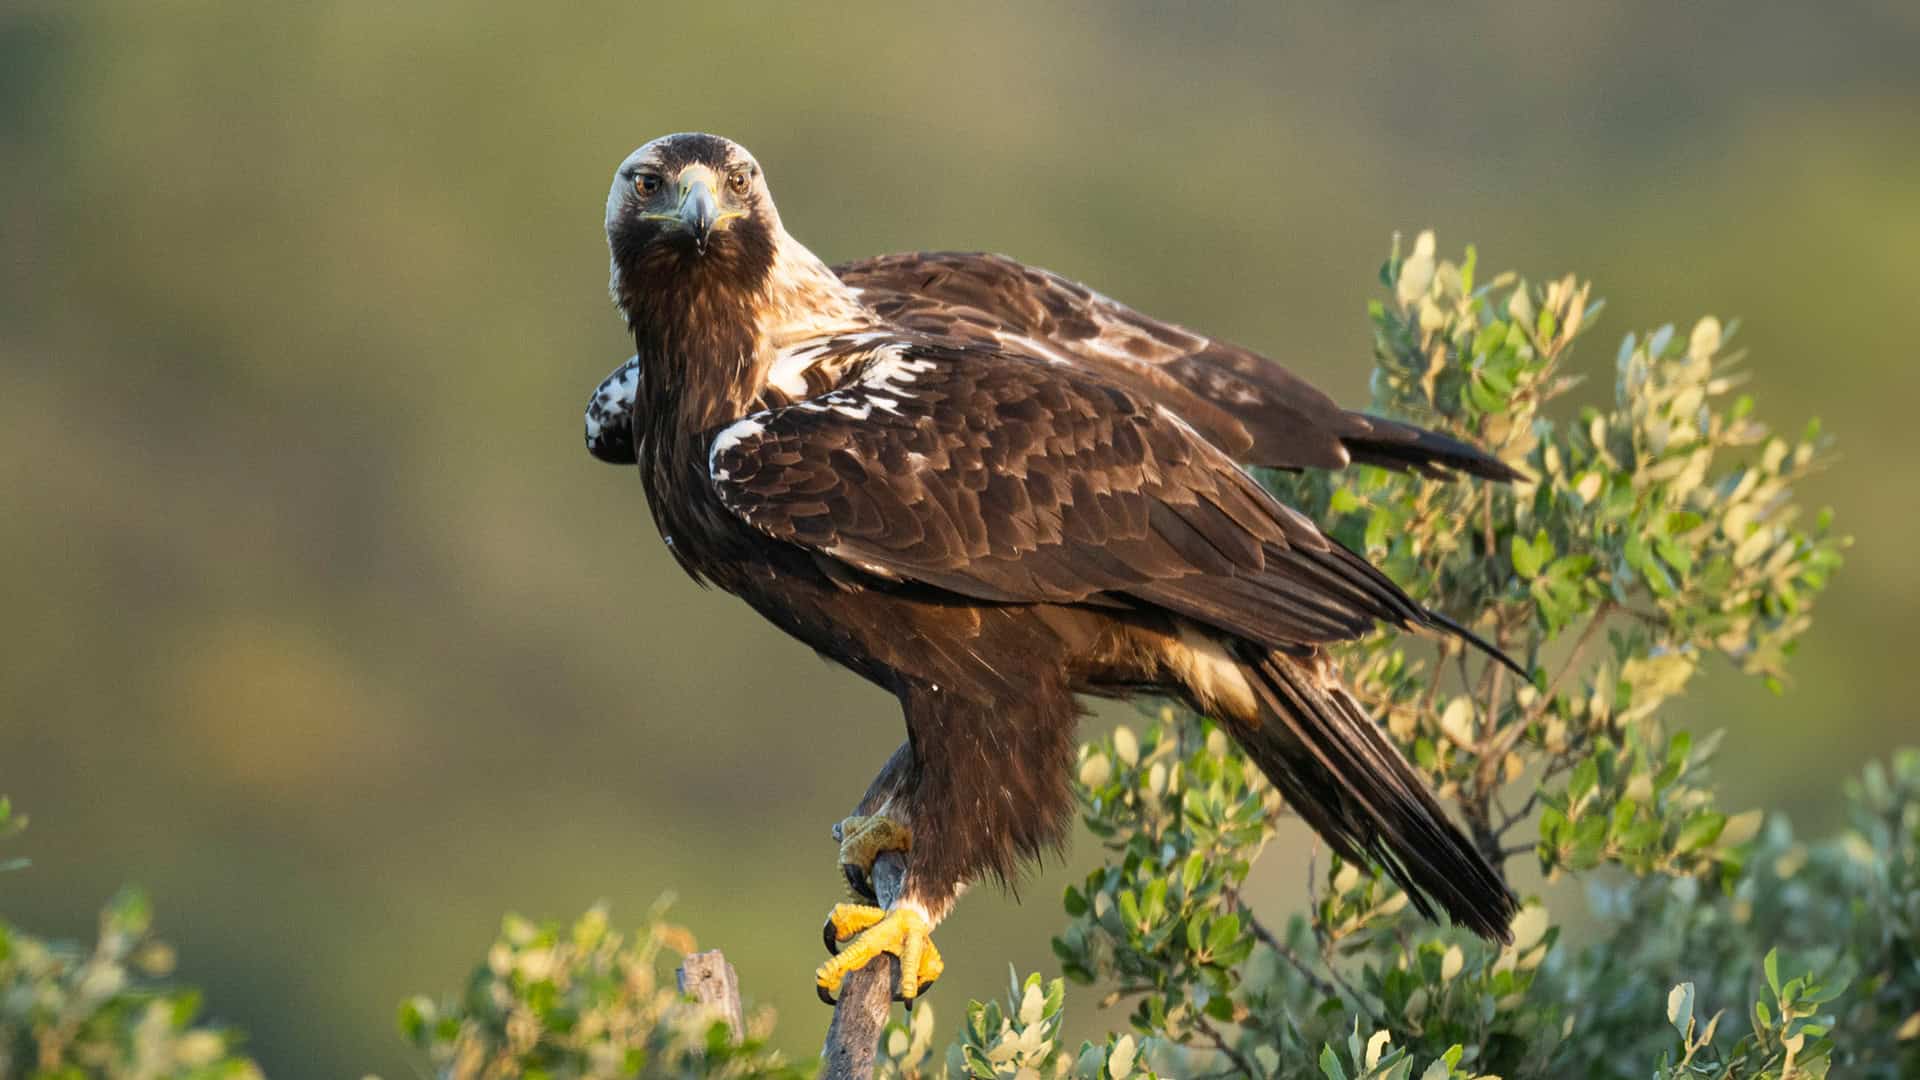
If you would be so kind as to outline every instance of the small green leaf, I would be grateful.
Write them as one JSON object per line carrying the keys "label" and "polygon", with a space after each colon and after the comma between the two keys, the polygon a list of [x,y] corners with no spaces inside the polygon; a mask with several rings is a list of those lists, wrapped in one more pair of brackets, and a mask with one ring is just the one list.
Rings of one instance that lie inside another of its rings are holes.
{"label": "small green leaf", "polygon": [[1676,841],[1675,848],[1679,853],[1687,853],[1707,847],[1717,839],[1725,826],[1727,817],[1721,813],[1709,811],[1695,816],[1683,826]]}
{"label": "small green leaf", "polygon": [[1530,580],[1538,575],[1543,561],[1531,543],[1517,535],[1511,539],[1510,549],[1512,561],[1516,572],[1521,578]]}
{"label": "small green leaf", "polygon": [[1203,853],[1195,850],[1186,861],[1182,873],[1182,880],[1183,892],[1190,897],[1203,878],[1206,867],[1206,861]]}
{"label": "small green leaf", "polygon": [[1667,1015],[1670,1023],[1680,1034],[1683,1038],[1690,1038],[1692,1033],[1695,998],[1695,985],[1690,982],[1684,982],[1673,987],[1669,995],[1667,1007]]}
{"label": "small green leaf", "polygon": [[1241,930],[1239,916],[1230,912],[1215,919],[1210,926],[1207,941],[1208,951],[1217,953],[1224,951],[1239,938]]}

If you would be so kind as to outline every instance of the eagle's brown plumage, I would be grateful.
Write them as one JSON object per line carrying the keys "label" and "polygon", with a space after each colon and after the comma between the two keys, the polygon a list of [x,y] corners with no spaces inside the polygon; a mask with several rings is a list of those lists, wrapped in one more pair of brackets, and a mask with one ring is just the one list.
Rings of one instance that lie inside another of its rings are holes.
{"label": "eagle's brown plumage", "polygon": [[906,902],[936,922],[965,883],[984,874],[1006,878],[1065,834],[1077,695],[1170,694],[1218,718],[1301,815],[1342,856],[1379,863],[1428,914],[1439,910],[1487,937],[1504,938],[1516,903],[1504,884],[1339,682],[1323,646],[1367,634],[1376,624],[1466,633],[1413,601],[1380,572],[1275,499],[1235,464],[1335,468],[1356,460],[1429,472],[1457,469],[1500,480],[1516,474],[1484,453],[1441,435],[1349,412],[1259,355],[1149,319],[1068,281],[994,255],[895,255],[829,270],[784,231],[757,165],[741,147],[708,135],[656,139],[623,162],[607,206],[614,295],[635,334],[636,360],[602,386],[588,417],[598,456],[638,461],[656,522],[687,572],[733,592],[799,639],[897,696],[910,734],[860,806],[912,827]]}
{"label": "eagle's brown plumage", "polygon": [[[1157,320],[1051,272],[987,253],[924,252],[896,254],[852,261],[830,268],[881,319],[946,344],[994,347],[1089,368],[1172,409],[1237,462],[1283,469],[1334,468],[1357,462],[1439,477],[1454,469],[1493,480],[1518,480],[1521,474],[1486,452],[1439,433],[1345,409],[1279,364],[1239,346]],[[614,371],[597,389],[588,409],[588,447],[595,456],[615,464],[634,464],[630,413],[637,357]]]}

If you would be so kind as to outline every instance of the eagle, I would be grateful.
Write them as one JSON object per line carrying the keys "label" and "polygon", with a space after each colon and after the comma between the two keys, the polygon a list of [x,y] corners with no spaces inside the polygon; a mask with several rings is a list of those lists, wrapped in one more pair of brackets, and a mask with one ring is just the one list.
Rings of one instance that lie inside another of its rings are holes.
{"label": "eagle", "polygon": [[[1305,822],[1343,859],[1379,866],[1429,919],[1443,915],[1489,939],[1506,940],[1518,904],[1501,875],[1449,819],[1423,781],[1342,684],[1327,647],[1387,627],[1458,636],[1518,671],[1523,670],[1460,624],[1417,603],[1383,573],[1269,492],[1244,467],[1339,469],[1352,463],[1505,482],[1521,475],[1490,454],[1437,432],[1346,410],[1265,356],[1143,315],[1077,283],[999,255],[903,253],[829,267],[786,231],[759,163],[742,145],[714,135],[684,132],[651,140],[620,162],[605,205],[611,294],[632,335],[636,353],[594,391],[587,413],[588,448],[598,459],[638,467],[655,527],[686,574],[734,594],[787,633],[897,698],[908,732],[837,832],[842,870],[862,902],[833,906],[824,931],[831,957],[814,975],[820,997],[832,1003],[845,977],[884,952],[900,959],[899,997],[911,1003],[944,967],[930,934],[972,881],[1008,882],[1066,837],[1081,697],[1169,696],[1218,721]],[[904,892],[886,911],[870,887],[874,860],[892,850],[906,861]]]}

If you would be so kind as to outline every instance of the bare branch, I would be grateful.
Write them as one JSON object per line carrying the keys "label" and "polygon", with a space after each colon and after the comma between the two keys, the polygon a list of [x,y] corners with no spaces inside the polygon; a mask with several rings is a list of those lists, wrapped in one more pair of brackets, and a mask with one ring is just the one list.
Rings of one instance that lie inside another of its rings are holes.
{"label": "bare branch", "polygon": [[738,1042],[744,1034],[743,1012],[737,977],[733,967],[719,950],[687,955],[676,974],[679,989],[703,1004],[713,1008],[725,1019],[734,1041]]}
{"label": "bare branch", "polygon": [[1607,599],[1598,604],[1573,648],[1560,668],[1551,678],[1535,706],[1524,719],[1523,724],[1530,724],[1537,721],[1545,714],[1562,682],[1577,666],[1587,648],[1617,606],[1613,600]]}
{"label": "bare branch", "polygon": [[[871,1080],[879,1039],[889,1017],[899,971],[898,959],[883,952],[865,967],[849,974],[843,982],[823,1049],[820,1080]],[[876,859],[872,872],[874,891],[882,908],[892,910],[904,889],[907,868],[902,854],[889,850]]]}
{"label": "bare branch", "polygon": [[1197,1017],[1196,1027],[1206,1035],[1219,1053],[1231,1060],[1239,1071],[1240,1076],[1253,1077],[1260,1075],[1250,1060],[1235,1050],[1225,1038],[1205,1017]]}
{"label": "bare branch", "polygon": [[1285,943],[1279,940],[1250,910],[1243,907],[1249,924],[1257,939],[1267,946],[1288,963],[1323,997],[1330,998],[1337,996],[1336,988],[1331,982],[1317,974],[1300,956]]}

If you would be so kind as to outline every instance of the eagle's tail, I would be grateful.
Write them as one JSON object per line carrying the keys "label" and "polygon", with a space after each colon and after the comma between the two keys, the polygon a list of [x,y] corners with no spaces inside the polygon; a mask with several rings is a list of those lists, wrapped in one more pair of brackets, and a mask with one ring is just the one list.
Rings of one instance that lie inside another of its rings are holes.
{"label": "eagle's tail", "polygon": [[1242,645],[1242,667],[1261,704],[1258,726],[1226,725],[1245,750],[1296,811],[1343,859],[1376,864],[1402,887],[1421,914],[1433,919],[1436,907],[1484,938],[1508,943],[1517,901],[1498,873],[1449,819],[1422,779],[1348,693],[1320,667],[1327,661]]}
{"label": "eagle's tail", "polygon": [[1451,470],[1458,470],[1493,481],[1514,482],[1526,479],[1525,475],[1481,449],[1441,433],[1367,414],[1348,413],[1349,418],[1365,424],[1365,434],[1343,434],[1342,441],[1352,460],[1398,471],[1414,471],[1430,477],[1445,478]]}

